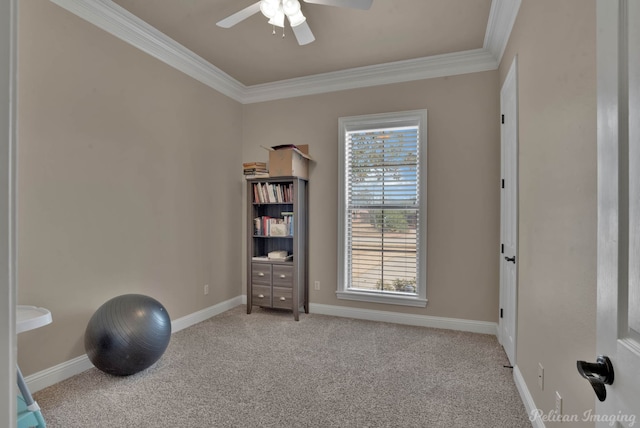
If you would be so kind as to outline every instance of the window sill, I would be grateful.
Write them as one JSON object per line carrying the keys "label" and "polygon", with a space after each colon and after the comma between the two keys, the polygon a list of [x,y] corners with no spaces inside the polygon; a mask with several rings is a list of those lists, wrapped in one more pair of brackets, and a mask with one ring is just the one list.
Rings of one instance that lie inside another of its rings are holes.
{"label": "window sill", "polygon": [[389,304],[418,307],[426,307],[427,303],[427,299],[422,298],[396,294],[383,294],[362,292],[350,291],[337,291],[336,294],[339,299],[366,302]]}

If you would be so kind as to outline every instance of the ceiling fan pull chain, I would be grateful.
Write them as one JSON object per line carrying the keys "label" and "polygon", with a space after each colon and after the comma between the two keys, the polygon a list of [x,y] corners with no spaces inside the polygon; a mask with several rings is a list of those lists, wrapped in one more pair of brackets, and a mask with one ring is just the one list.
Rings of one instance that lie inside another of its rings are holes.
{"label": "ceiling fan pull chain", "polygon": [[273,25],[272,28],[272,35],[275,35],[276,33],[275,29],[275,25]]}

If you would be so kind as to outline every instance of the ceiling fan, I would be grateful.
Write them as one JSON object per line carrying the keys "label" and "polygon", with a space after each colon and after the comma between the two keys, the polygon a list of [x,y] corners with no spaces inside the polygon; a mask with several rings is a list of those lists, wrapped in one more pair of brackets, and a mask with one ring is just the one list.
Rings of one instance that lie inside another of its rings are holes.
{"label": "ceiling fan", "polygon": [[[285,24],[285,17],[287,18],[299,45],[305,45],[313,42],[315,38],[301,10],[301,6],[298,0],[261,0],[216,23],[216,25],[223,28],[229,28],[259,12],[269,19],[270,24],[283,28]],[[367,10],[371,7],[373,0],[302,0],[306,3]]]}

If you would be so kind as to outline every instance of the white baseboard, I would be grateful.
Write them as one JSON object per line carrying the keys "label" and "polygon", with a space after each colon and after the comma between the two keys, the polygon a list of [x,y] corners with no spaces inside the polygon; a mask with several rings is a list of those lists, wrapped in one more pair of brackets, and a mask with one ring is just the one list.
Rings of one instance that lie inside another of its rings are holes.
{"label": "white baseboard", "polygon": [[[172,322],[172,333],[174,333],[194,325],[233,308],[243,303],[242,296],[238,296],[229,300],[228,300],[186,316],[177,319]],[[244,301],[246,304],[246,296]]]}
{"label": "white baseboard", "polygon": [[362,309],[350,307],[319,304],[310,304],[310,312],[319,314],[360,319],[374,321],[387,322],[426,327],[446,329],[463,331],[486,334],[497,335],[497,323],[493,322],[480,321],[410,314],[405,314],[397,312]]}
{"label": "white baseboard", "polygon": [[520,371],[518,366],[516,365],[513,370],[514,381],[519,392],[527,413],[530,417],[533,428],[545,428],[545,425],[541,418],[537,417],[531,418],[531,417],[537,409],[537,407],[522,375]]}
{"label": "white baseboard", "polygon": [[[33,374],[26,377],[25,381],[30,391],[33,393],[55,384],[85,371],[93,367],[93,366],[86,354],[80,356],[52,367]],[[228,310],[243,303],[243,295],[234,298],[177,319],[172,322],[172,334],[189,327]],[[244,301],[246,304],[246,296]]]}
{"label": "white baseboard", "polygon": [[33,393],[83,372],[93,367],[93,365],[88,358],[86,354],[80,356],[52,367],[33,374],[26,377],[25,381],[30,391]]}

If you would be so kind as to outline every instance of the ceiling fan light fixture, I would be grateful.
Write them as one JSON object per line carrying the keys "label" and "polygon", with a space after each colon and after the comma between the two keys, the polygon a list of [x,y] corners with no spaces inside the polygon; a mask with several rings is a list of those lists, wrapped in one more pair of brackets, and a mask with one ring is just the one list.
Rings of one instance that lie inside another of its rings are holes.
{"label": "ceiling fan light fixture", "polygon": [[290,26],[295,27],[305,22],[306,18],[302,13],[300,4],[298,0],[283,0],[282,3],[283,10],[289,20]]}
{"label": "ceiling fan light fixture", "polygon": [[301,8],[301,6],[298,0],[283,0],[282,3],[283,8],[284,12],[287,16],[291,16],[296,14],[296,13],[300,12]]}
{"label": "ceiling fan light fixture", "polygon": [[278,12],[281,7],[280,0],[260,0],[260,10],[264,16],[270,19],[274,18]]}
{"label": "ceiling fan light fixture", "polygon": [[269,24],[283,28],[284,28],[285,14],[281,5],[280,5],[277,10],[275,14],[268,22]]}

